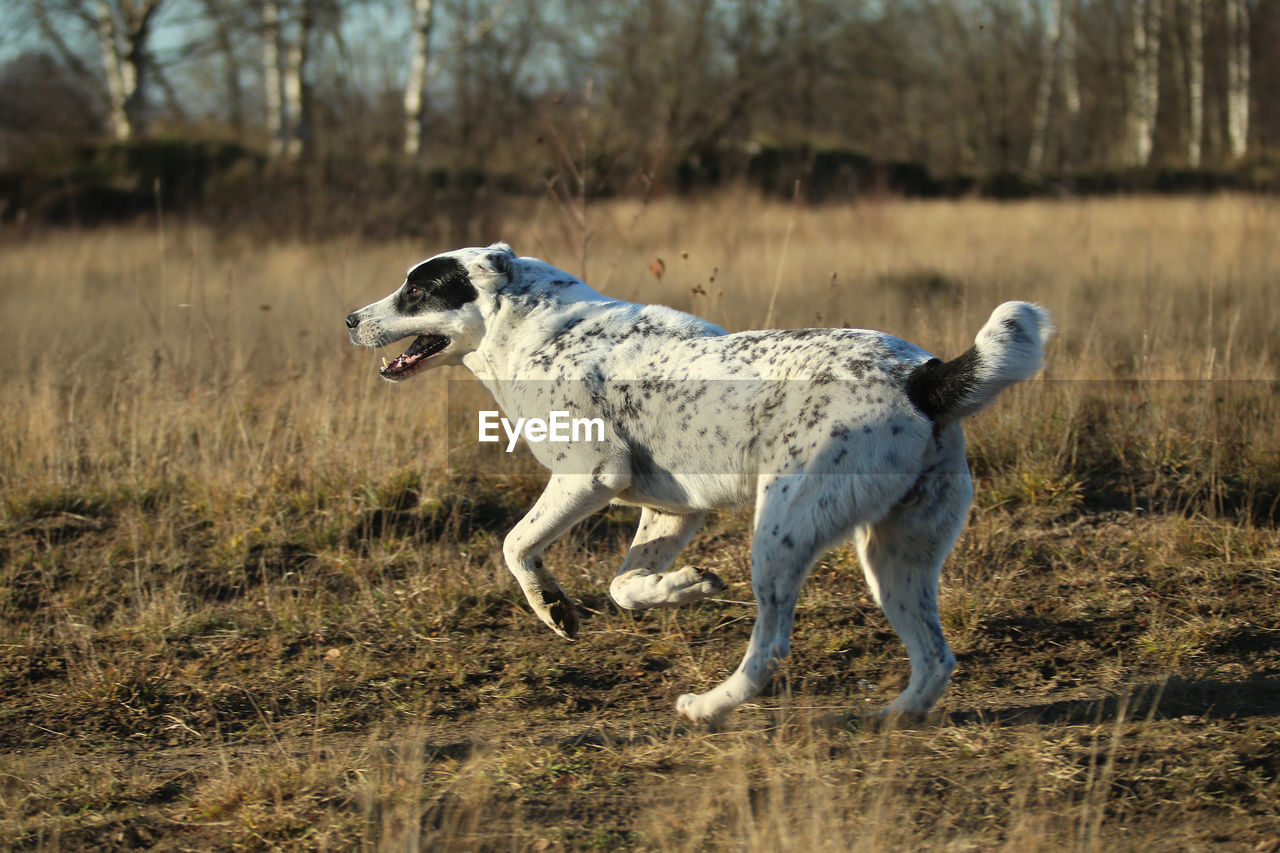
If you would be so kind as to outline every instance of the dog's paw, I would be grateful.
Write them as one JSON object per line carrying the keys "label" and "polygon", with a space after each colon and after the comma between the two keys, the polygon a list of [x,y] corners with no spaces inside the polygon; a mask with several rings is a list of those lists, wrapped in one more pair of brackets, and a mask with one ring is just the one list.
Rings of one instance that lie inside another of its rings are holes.
{"label": "dog's paw", "polygon": [[610,587],[610,592],[615,602],[625,609],[638,610],[655,607],[676,606],[707,598],[728,588],[727,583],[713,571],[689,566],[667,572],[654,572],[648,569],[634,569],[615,578]]}
{"label": "dog's paw", "polygon": [[678,714],[693,723],[705,726],[712,730],[718,729],[725,715],[721,713],[708,709],[703,696],[695,694],[683,694],[677,698],[676,709]]}
{"label": "dog's paw", "polygon": [[696,710],[697,703],[700,697],[694,694],[683,694],[678,697],[676,704],[677,713],[681,716],[693,722],[701,722],[701,718],[697,715]]}
{"label": "dog's paw", "polygon": [[680,571],[690,573],[696,580],[693,585],[701,591],[708,595],[726,591],[729,585],[715,572],[709,569],[691,566],[686,566]]}
{"label": "dog's paw", "polygon": [[666,604],[677,605],[697,601],[727,590],[729,585],[717,574],[712,570],[690,566],[686,566],[667,576],[665,583],[667,590]]}
{"label": "dog's paw", "polygon": [[554,595],[548,597],[544,602],[544,608],[538,612],[539,617],[554,631],[563,638],[569,640],[576,640],[579,632],[579,619],[576,608],[562,591],[556,590]]}

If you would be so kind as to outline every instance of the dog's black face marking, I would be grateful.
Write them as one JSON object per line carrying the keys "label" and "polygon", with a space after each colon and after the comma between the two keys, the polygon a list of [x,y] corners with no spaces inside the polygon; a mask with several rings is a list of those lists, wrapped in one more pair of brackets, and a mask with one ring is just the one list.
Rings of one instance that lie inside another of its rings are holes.
{"label": "dog's black face marking", "polygon": [[452,257],[438,257],[420,264],[409,273],[406,282],[396,297],[396,310],[401,314],[410,315],[435,311],[447,311],[456,310],[477,298],[478,294],[462,264]]}
{"label": "dog's black face marking", "polygon": [[[465,266],[453,257],[437,257],[422,263],[410,271],[404,284],[392,297],[392,306],[395,313],[403,317],[422,315],[443,314],[457,311],[478,298],[478,292],[471,282]],[[434,363],[433,357],[447,349],[453,342],[447,334],[425,333],[417,336],[406,351],[390,362],[385,361],[379,372],[386,379],[401,380]],[[352,319],[348,318],[348,326],[352,328]]]}

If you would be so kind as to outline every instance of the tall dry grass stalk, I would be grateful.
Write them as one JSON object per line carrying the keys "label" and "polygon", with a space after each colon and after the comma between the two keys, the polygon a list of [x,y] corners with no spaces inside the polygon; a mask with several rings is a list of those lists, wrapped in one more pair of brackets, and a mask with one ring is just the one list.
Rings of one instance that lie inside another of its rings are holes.
{"label": "tall dry grass stalk", "polygon": [[[665,772],[649,774],[622,832],[602,814],[592,849],[637,849],[677,853],[712,850],[885,853],[902,850],[1101,851],[1115,843],[1101,832],[1107,809],[1123,812],[1134,805],[1116,794],[1116,778],[1142,772],[1128,743],[1136,728],[1133,719],[1152,699],[1126,696],[1105,721],[1099,704],[1093,723],[1039,727],[987,723],[956,727],[890,728],[872,735],[854,733],[805,711],[782,711],[766,729],[714,734],[692,732],[674,737],[675,743],[603,745],[591,781],[607,804],[612,750],[646,768],[650,752],[661,756]],[[411,734],[398,744],[379,746],[362,754],[353,787],[367,825],[366,847],[383,851],[502,851],[563,849],[552,821],[527,819],[546,796],[544,808],[555,812],[556,787],[579,783],[570,770],[550,766],[550,791],[525,792],[531,767],[546,759],[538,747],[518,744],[461,758],[425,760],[420,739]],[[973,755],[996,756],[1001,771],[993,775],[991,764],[965,761]]]}

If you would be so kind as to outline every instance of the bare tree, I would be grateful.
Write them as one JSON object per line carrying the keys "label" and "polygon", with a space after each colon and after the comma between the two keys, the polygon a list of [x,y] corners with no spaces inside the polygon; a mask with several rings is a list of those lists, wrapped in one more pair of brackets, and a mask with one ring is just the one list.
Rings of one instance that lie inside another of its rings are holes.
{"label": "bare tree", "polygon": [[240,4],[223,0],[200,0],[205,16],[213,29],[213,41],[222,57],[222,70],[227,102],[227,115],[234,131],[238,134],[243,132],[245,123],[243,94],[241,82],[241,62],[237,47],[237,38],[240,28],[237,23],[243,12]]}
{"label": "bare tree", "polygon": [[1081,98],[1078,61],[1078,41],[1079,27],[1076,17],[1079,12],[1078,0],[1068,0],[1063,4],[1062,33],[1062,51],[1061,62],[1064,99],[1067,117],[1068,161],[1072,168],[1078,167],[1081,155]]}
{"label": "bare tree", "polygon": [[54,4],[33,0],[33,11],[42,32],[72,70],[85,76],[92,76],[75,49],[64,39],[65,24],[54,20],[56,14],[63,22],[76,20],[96,34],[106,87],[108,113],[113,136],[118,140],[128,140],[145,128],[148,85],[154,72],[149,43],[154,22],[164,0],[99,0],[91,5],[87,2],[65,2]]}
{"label": "bare tree", "polygon": [[265,92],[266,124],[272,157],[295,160],[301,157],[310,138],[310,88],[307,78],[316,18],[316,0],[300,0],[283,8],[279,0],[262,0],[262,19],[263,83]]}
{"label": "bare tree", "polygon": [[282,94],[280,68],[280,24],[279,5],[277,0],[262,0],[262,49],[265,122],[268,138],[269,150],[272,157],[280,157],[284,151],[284,130],[285,124],[282,106]]}
{"label": "bare tree", "polygon": [[[794,0],[349,0],[27,0],[0,6],[0,44],[24,43],[3,25],[16,19],[77,85],[92,108],[82,114],[123,140],[138,132],[149,118],[180,116],[185,106],[199,121],[225,116],[237,131],[247,123],[265,131],[272,155],[282,160],[303,157],[309,144],[332,141],[346,151],[395,150],[448,167],[533,175],[549,157],[546,131],[530,115],[582,126],[572,151],[592,186],[621,187],[643,180],[715,180],[746,172],[750,151],[861,154],[868,162],[913,161],[938,174],[985,178],[1024,168],[1030,175],[1120,164],[1141,168],[1162,155],[1200,168],[1209,159],[1236,160],[1277,135],[1273,91],[1280,65],[1250,51],[1250,39],[1276,28],[1276,0],[923,0],[907,3]],[[428,113],[438,98],[451,104],[447,111]],[[344,43],[344,33],[361,33],[360,42]],[[376,27],[383,15],[395,25]]]}
{"label": "bare tree", "polygon": [[1249,15],[1246,0],[1226,0],[1227,61],[1227,132],[1230,154],[1233,160],[1239,160],[1245,155],[1247,148],[1250,113],[1249,99],[1250,81],[1250,34]]}
{"label": "bare tree", "polygon": [[284,154],[288,159],[295,160],[301,157],[310,138],[310,124],[311,112],[309,100],[310,91],[306,76],[310,57],[312,36],[315,20],[313,0],[301,0],[290,37],[283,51],[284,64],[283,77],[283,116],[285,120],[286,135],[284,145]]}
{"label": "bare tree", "polygon": [[1201,164],[1204,127],[1204,53],[1203,0],[1187,0],[1187,105],[1188,111],[1187,140],[1187,161],[1190,168],[1199,168]]}
{"label": "bare tree", "polygon": [[1132,19],[1130,49],[1130,71],[1127,89],[1127,101],[1125,161],[1130,165],[1144,167],[1150,162],[1159,96],[1159,61],[1163,0],[1131,0]]}
{"label": "bare tree", "polygon": [[428,62],[433,5],[432,0],[412,0],[414,13],[409,71],[403,100],[404,112],[404,137],[403,150],[406,155],[413,157],[419,154],[425,129],[426,111],[425,89],[427,82]]}
{"label": "bare tree", "polygon": [[[488,15],[477,16],[469,2],[454,4],[452,10],[445,4],[446,13],[452,11],[457,21],[457,30],[450,41],[448,53],[432,56],[430,38],[435,18],[436,6],[433,0],[411,0],[413,14],[412,37],[408,77],[403,98],[403,152],[410,157],[417,156],[422,152],[427,120],[427,87],[440,72],[443,64],[449,60],[462,59],[463,75],[470,75],[468,53],[486,42],[510,7],[510,0],[498,0]],[[509,34],[500,53],[520,64],[529,48],[526,38],[516,38]],[[524,11],[528,14],[536,11],[537,3],[526,3]],[[502,69],[493,67],[492,72],[501,75]]]}
{"label": "bare tree", "polygon": [[1034,175],[1043,172],[1053,94],[1055,87],[1061,44],[1063,7],[1060,0],[1049,0],[1042,41],[1040,77],[1037,92],[1031,132],[1031,142],[1026,169]]}
{"label": "bare tree", "polygon": [[119,0],[114,5],[104,0],[97,2],[97,24],[108,86],[111,122],[115,138],[122,140],[129,139],[144,127],[147,89],[150,73],[149,39],[153,20],[163,0],[144,0],[136,3],[131,0]]}

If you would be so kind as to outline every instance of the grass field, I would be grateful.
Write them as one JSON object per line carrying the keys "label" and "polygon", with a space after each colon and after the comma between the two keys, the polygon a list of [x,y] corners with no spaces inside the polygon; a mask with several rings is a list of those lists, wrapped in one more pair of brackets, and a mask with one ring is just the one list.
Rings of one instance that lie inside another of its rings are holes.
{"label": "grass field", "polygon": [[978,492],[969,525],[943,573],[943,619],[960,664],[938,721],[879,731],[859,719],[906,683],[906,655],[868,595],[851,549],[834,550],[817,565],[800,601],[792,657],[771,690],[712,733],[675,719],[675,696],[711,687],[736,666],[751,626],[746,513],[715,515],[682,560],[715,569],[733,584],[722,600],[637,616],[616,610],[606,594],[637,514],[619,509],[591,518],[546,555],[585,617],[578,643],[560,641],[533,617],[501,561],[501,538],[539,493],[543,475],[525,456],[468,465],[445,413],[450,375],[442,371],[393,387],[376,378],[378,354],[347,345],[342,316],[395,287],[409,262],[452,246],[336,241],[316,245],[254,241],[186,225],[0,236],[0,488],[0,846],[26,850],[182,849],[555,850],[1280,850],[1280,240],[1280,203],[1261,197],[1033,202],[879,203],[805,210],[728,194],[698,201],[609,202],[588,209],[584,225],[550,204],[495,211],[492,234],[587,278],[610,295],[689,309],[729,327],[848,325],[889,330],[946,357],[961,352],[996,303],[1014,297],[1048,305],[1059,327],[1044,376],[1012,391],[967,427]]}

